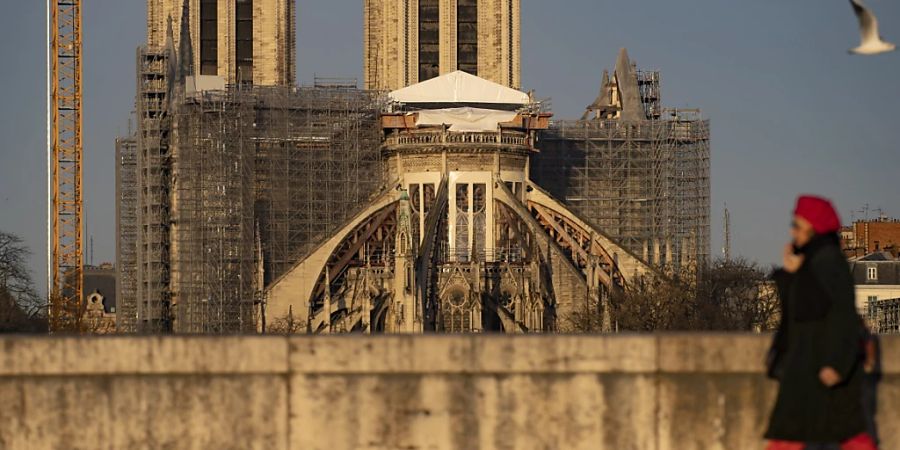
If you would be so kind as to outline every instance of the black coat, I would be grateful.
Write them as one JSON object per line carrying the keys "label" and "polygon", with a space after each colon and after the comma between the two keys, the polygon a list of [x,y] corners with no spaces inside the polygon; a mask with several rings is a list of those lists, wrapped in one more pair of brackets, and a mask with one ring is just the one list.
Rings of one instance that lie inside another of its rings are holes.
{"label": "black coat", "polygon": [[[805,442],[836,442],[843,441],[866,431],[861,399],[862,366],[862,323],[855,309],[854,285],[849,266],[842,252],[836,235],[815,237],[801,252],[805,255],[804,263],[794,275],[779,270],[775,276],[782,305],[782,319],[773,343],[773,353],[777,355],[774,372],[780,383],[777,399],[765,438]],[[820,370],[827,366],[833,367],[840,375],[843,381],[831,389],[823,385],[818,376]]]}

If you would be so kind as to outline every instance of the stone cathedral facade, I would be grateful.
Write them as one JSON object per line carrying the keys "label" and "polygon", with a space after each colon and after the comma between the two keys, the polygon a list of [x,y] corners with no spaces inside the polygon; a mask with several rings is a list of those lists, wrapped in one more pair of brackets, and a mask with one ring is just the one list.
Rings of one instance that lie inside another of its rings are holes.
{"label": "stone cathedral facade", "polygon": [[382,118],[386,186],[363,210],[323,242],[268,289],[265,316],[270,324],[289,322],[310,333],[361,332],[365,333],[480,332],[544,332],[569,330],[571,315],[587,309],[601,315],[609,328],[609,295],[639,281],[650,268],[530,181],[529,170],[537,133],[549,127],[549,115],[533,110],[529,95],[459,71],[391,93],[392,103]]}

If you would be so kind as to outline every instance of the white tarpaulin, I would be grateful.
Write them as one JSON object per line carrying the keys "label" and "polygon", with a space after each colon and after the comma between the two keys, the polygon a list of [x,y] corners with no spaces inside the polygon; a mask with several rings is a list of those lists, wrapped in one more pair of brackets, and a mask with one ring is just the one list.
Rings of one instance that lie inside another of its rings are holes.
{"label": "white tarpaulin", "polygon": [[530,103],[528,94],[524,93],[461,71],[457,71],[435,78],[395,91],[389,94],[394,101],[408,104],[423,103],[467,103],[490,104],[523,105]]}
{"label": "white tarpaulin", "polygon": [[497,131],[499,123],[509,122],[516,118],[517,112],[464,107],[460,108],[454,108],[418,111],[417,126],[428,125],[450,125],[449,131],[466,132]]}

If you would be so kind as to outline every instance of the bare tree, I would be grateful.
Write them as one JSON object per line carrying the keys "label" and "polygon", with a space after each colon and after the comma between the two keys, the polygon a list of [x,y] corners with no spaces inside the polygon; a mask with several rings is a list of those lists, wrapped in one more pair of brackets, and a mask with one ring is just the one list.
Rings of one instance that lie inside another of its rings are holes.
{"label": "bare tree", "polygon": [[266,326],[265,333],[270,334],[302,334],[306,332],[307,328],[307,324],[294,317],[292,308],[290,306],[288,314],[278,317],[271,321]]}
{"label": "bare tree", "polygon": [[691,329],[696,311],[697,273],[688,270],[677,272],[670,272],[645,280],[623,292],[618,293],[613,298],[614,319],[618,330],[645,332]]}
{"label": "bare tree", "polygon": [[659,331],[764,331],[771,330],[777,322],[778,303],[774,288],[768,278],[768,272],[756,264],[743,260],[719,260],[709,266],[696,269],[671,270],[613,297],[614,319],[619,330],[646,332]]}
{"label": "bare tree", "polygon": [[697,301],[697,323],[694,329],[711,330],[765,331],[770,329],[776,324],[779,307],[776,292],[769,278],[770,270],[765,270],[754,263],[743,260],[719,260],[705,272],[698,284]]}
{"label": "bare tree", "polygon": [[13,234],[0,231],[0,331],[11,332],[34,332],[46,330],[46,302],[36,291],[31,277],[27,267],[26,261],[30,253],[20,237]]}
{"label": "bare tree", "polygon": [[602,331],[602,310],[599,302],[589,299],[586,303],[566,317],[564,317],[564,326],[560,328],[562,332],[583,333],[594,333]]}

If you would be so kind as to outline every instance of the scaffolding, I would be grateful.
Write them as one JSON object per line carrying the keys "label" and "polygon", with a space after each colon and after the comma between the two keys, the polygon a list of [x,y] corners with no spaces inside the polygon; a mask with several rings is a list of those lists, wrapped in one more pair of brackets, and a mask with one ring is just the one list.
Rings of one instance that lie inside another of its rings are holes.
{"label": "scaffolding", "polygon": [[135,297],[137,316],[137,323],[134,331],[145,333],[171,332],[169,277],[169,197],[170,193],[169,148],[171,125],[169,110],[171,50],[144,47],[137,51],[138,91],[136,106],[138,133],[137,183],[139,187],[136,214],[139,232],[137,238],[137,291]]}
{"label": "scaffolding", "polygon": [[257,150],[256,186],[257,190],[256,216],[259,223],[266,285],[278,278],[317,244],[361,208],[384,185],[381,151],[381,130],[378,118],[384,98],[377,93],[330,84],[326,87],[284,88],[276,87],[258,87],[244,94],[249,102],[254,102],[255,118],[255,134],[252,138]]}
{"label": "scaffolding", "polygon": [[660,118],[662,112],[660,86],[660,71],[643,71],[634,69],[637,78],[641,101],[644,108],[645,115],[649,118],[656,119]]}
{"label": "scaffolding", "polygon": [[[649,263],[681,267],[708,260],[710,232],[710,163],[709,122],[701,118],[699,110],[664,110],[659,118],[653,117],[656,106],[644,104],[648,119],[641,121],[627,121],[615,119],[601,119],[554,122],[538,143],[540,152],[533,160],[532,178],[583,217]],[[658,102],[658,88],[642,87],[642,94],[655,97]]]}
{"label": "scaffolding", "polygon": [[867,315],[868,322],[872,332],[878,334],[900,334],[900,298],[896,299],[879,300],[869,303],[868,308]]}
{"label": "scaffolding", "polygon": [[138,144],[136,135],[116,140],[116,255],[116,298],[117,302],[116,325],[118,332],[123,333],[135,332],[137,324],[137,240],[138,236],[137,209],[138,193],[137,174]]}
{"label": "scaffolding", "polygon": [[[380,115],[385,96],[360,90],[345,83],[325,83],[312,87],[228,86],[225,90],[191,91],[174,78],[172,52],[143,49],[138,52],[138,93],[136,109],[139,127],[133,141],[119,140],[118,216],[119,226],[118,253],[122,274],[120,331],[130,332],[229,333],[255,331],[263,287],[283,274],[319,242],[358,211],[383,185]],[[134,248],[133,264],[129,265],[129,248]]]}
{"label": "scaffolding", "polygon": [[254,125],[253,105],[243,101],[239,90],[224,91],[210,91],[178,98],[174,110],[173,142],[171,167],[172,183],[170,252],[173,331],[181,333],[231,333],[255,330],[254,302],[259,288],[256,282],[257,261],[254,216],[254,184],[255,154],[251,139]]}
{"label": "scaffolding", "polygon": [[531,178],[572,209],[647,263],[674,268],[689,267],[707,262],[710,254],[710,142],[709,122],[697,109],[666,109],[662,107],[660,75],[659,71],[642,71],[630,60],[626,49],[620,49],[614,72],[604,71],[599,95],[587,109],[581,120],[553,122],[537,143],[540,153],[533,158]]}

